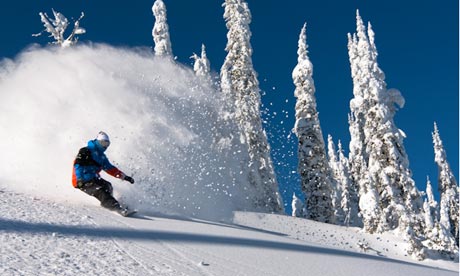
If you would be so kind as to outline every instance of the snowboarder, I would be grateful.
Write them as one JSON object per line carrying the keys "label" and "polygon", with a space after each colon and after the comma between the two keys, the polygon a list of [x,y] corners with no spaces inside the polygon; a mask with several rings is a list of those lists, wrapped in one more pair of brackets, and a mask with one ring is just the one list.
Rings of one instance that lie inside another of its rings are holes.
{"label": "snowboarder", "polygon": [[92,196],[96,197],[100,201],[102,206],[110,210],[115,211],[124,216],[128,216],[131,212],[127,208],[123,208],[113,196],[113,188],[111,183],[101,178],[99,174],[101,170],[102,170],[115,177],[129,182],[134,185],[134,179],[127,175],[111,164],[104,153],[111,143],[108,136],[105,132],[101,131],[97,135],[96,139],[88,141],[87,147],[81,148],[78,153],[74,162],[72,180],[73,186]]}

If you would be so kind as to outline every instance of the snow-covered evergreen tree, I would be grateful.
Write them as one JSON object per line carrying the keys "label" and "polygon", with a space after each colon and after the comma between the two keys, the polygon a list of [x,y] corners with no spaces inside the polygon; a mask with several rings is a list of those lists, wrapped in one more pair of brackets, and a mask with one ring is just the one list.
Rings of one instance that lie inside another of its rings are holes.
{"label": "snow-covered evergreen tree", "polygon": [[326,156],[326,151],[316,107],[315,90],[314,82],[312,77],[313,73],[313,66],[309,59],[308,55],[306,39],[306,25],[305,23],[300,34],[298,44],[298,63],[294,69],[292,75],[293,80],[296,87],[294,95],[297,99],[296,106],[296,122],[294,128],[294,132],[298,138],[298,169],[301,179],[301,187],[305,197],[305,202],[307,213],[307,218],[323,222],[334,223],[334,214],[331,197],[333,192],[331,181],[332,177]]}
{"label": "snow-covered evergreen tree", "polygon": [[342,224],[345,219],[345,210],[343,210],[341,205],[342,201],[343,187],[340,178],[341,173],[340,170],[340,166],[337,154],[336,148],[331,135],[328,135],[328,146],[327,144],[328,152],[328,161],[331,172],[332,178],[331,182],[332,194],[332,206],[334,213],[334,219],[336,224]]}
{"label": "snow-covered evergreen tree", "polygon": [[439,221],[438,216],[439,218],[438,211],[438,204],[434,197],[433,191],[430,179],[427,176],[426,193],[427,197],[424,202],[425,227],[425,236],[429,239],[435,238],[434,237],[434,230],[435,226]]}
{"label": "snow-covered evergreen tree", "polygon": [[45,29],[41,32],[32,36],[40,36],[43,32],[47,32],[56,40],[52,43],[58,45],[62,47],[67,47],[73,45],[77,43],[78,39],[77,35],[80,35],[86,33],[86,30],[80,26],[80,20],[84,17],[84,13],[82,11],[80,18],[74,22],[74,27],[72,31],[67,38],[64,38],[69,22],[67,18],[62,14],[53,10],[52,11],[55,19],[51,19],[46,13],[41,12],[39,13],[41,20],[44,25]]}
{"label": "snow-covered evergreen tree", "polygon": [[162,0],[156,0],[152,7],[152,11],[155,18],[154,26],[152,30],[152,34],[154,41],[154,52],[156,56],[166,56],[173,57],[172,48],[170,39],[169,28],[167,22],[167,12],[165,4]]}
{"label": "snow-covered evergreen tree", "polygon": [[410,246],[409,253],[418,258],[423,258],[422,245],[417,237],[423,236],[422,221],[422,204],[421,195],[412,179],[408,158],[403,145],[404,132],[396,127],[393,118],[397,109],[396,105],[403,107],[404,99],[398,90],[386,88],[385,77],[377,62],[377,51],[374,39],[374,33],[369,23],[366,36],[364,25],[358,11],[357,16],[357,44],[354,38],[349,42],[351,57],[355,99],[351,101],[353,128],[357,128],[356,138],[363,139],[364,143],[360,140],[360,145],[365,146],[357,151],[361,156],[350,156],[357,159],[357,163],[364,161],[366,171],[361,170],[358,181],[360,185],[360,205],[365,229],[370,232],[380,232],[397,229],[408,238]]}
{"label": "snow-covered evergreen tree", "polygon": [[248,154],[242,165],[242,173],[246,175],[252,191],[248,192],[256,210],[279,212],[283,210],[283,203],[278,190],[278,186],[270,153],[270,149],[265,131],[263,130],[260,109],[261,104],[259,83],[252,62],[252,48],[250,42],[251,32],[249,26],[251,19],[251,14],[246,2],[242,0],[226,0],[223,5],[225,10],[224,15],[228,31],[227,36],[228,41],[226,47],[227,55],[221,70],[221,89],[229,104],[229,115],[236,121],[240,131],[240,140],[247,148]]}
{"label": "snow-covered evergreen tree", "polygon": [[369,102],[366,96],[366,88],[368,80],[368,64],[369,46],[365,32],[365,28],[358,11],[357,13],[357,34],[348,34],[348,50],[353,82],[353,91],[354,97],[350,102],[350,106],[351,112],[348,119],[349,123],[349,129],[351,137],[349,147],[349,162],[352,185],[358,188],[359,194],[359,205],[360,213],[365,231],[372,233],[377,230],[380,215],[380,210],[378,204],[379,199],[377,189],[374,184],[369,178],[367,172],[367,165],[368,155],[365,149],[365,136],[364,132],[365,116],[369,107]]}
{"label": "snow-covered evergreen tree", "polygon": [[208,58],[207,58],[205,46],[203,43],[201,51],[201,56],[199,56],[195,54],[191,57],[195,60],[193,69],[194,69],[196,75],[200,77],[206,78],[210,79],[210,63]]}
{"label": "snow-covered evergreen tree", "polygon": [[344,219],[343,224],[347,226],[361,226],[362,222],[359,216],[359,210],[358,206],[359,202],[358,194],[358,190],[354,183],[351,179],[350,169],[348,161],[344,154],[340,140],[339,139],[338,146],[338,170],[339,174],[338,176],[338,180],[342,188],[341,203],[341,207],[344,213]]}
{"label": "snow-covered evergreen tree", "polygon": [[334,199],[332,200],[335,212],[336,222],[338,224],[342,224],[348,226],[361,226],[361,221],[359,217],[358,202],[358,192],[356,187],[351,179],[349,164],[347,159],[344,154],[341,142],[339,139],[337,151],[331,136],[329,134],[328,139],[328,147],[329,165],[332,171],[333,178],[334,178],[338,188],[336,190],[338,202],[334,202]]}
{"label": "snow-covered evergreen tree", "polygon": [[[413,228],[412,217],[419,213],[422,206],[421,201],[421,197],[416,188],[409,169],[409,163],[407,155],[404,148],[403,141],[405,134],[397,128],[393,120],[396,111],[395,104],[403,108],[404,100],[398,90],[387,90],[384,80],[384,75],[378,67],[376,60],[373,59],[375,67],[369,83],[370,101],[375,103],[368,111],[366,115],[365,132],[366,140],[366,150],[369,155],[368,170],[372,181],[374,181],[379,193],[380,205],[382,211],[379,224],[380,231],[400,228],[401,231],[406,232],[408,227]],[[373,32],[369,23],[369,35],[371,43],[371,48],[376,57],[375,47],[372,42]]]}
{"label": "snow-covered evergreen tree", "polygon": [[[438,166],[438,187],[441,195],[440,204],[440,219],[439,221],[441,226],[447,233],[444,233],[444,236],[448,236],[448,233],[455,239],[454,243],[458,251],[459,239],[459,198],[457,182],[448,162],[442,141],[439,134],[436,122],[434,125],[434,132],[432,133],[435,156],[435,161]],[[451,248],[455,246],[452,245]]]}
{"label": "snow-covered evergreen tree", "polygon": [[[436,251],[453,259],[458,259],[458,245],[453,235],[446,226],[446,223],[448,226],[450,222],[444,218],[449,217],[449,208],[444,208],[440,209],[439,205],[434,196],[431,182],[428,177],[427,179],[426,198],[424,204],[425,226],[424,224],[426,241],[424,245],[431,250]],[[446,205],[443,200],[442,194],[441,199],[442,205]],[[443,217],[443,222],[440,221],[440,210],[441,212],[441,217]],[[435,133],[437,129],[435,125]]]}
{"label": "snow-covered evergreen tree", "polygon": [[292,209],[292,216],[295,217],[299,217],[303,218],[306,217],[305,205],[302,202],[296,195],[294,192],[291,205]]}

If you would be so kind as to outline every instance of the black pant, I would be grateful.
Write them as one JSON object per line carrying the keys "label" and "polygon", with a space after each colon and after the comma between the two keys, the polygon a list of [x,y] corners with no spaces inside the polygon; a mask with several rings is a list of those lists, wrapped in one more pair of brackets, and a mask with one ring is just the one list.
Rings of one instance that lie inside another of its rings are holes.
{"label": "black pant", "polygon": [[112,196],[113,189],[111,183],[101,178],[95,178],[95,179],[82,183],[77,187],[82,191],[96,198],[100,201],[102,206],[108,209],[113,210],[121,209],[121,207],[117,200]]}

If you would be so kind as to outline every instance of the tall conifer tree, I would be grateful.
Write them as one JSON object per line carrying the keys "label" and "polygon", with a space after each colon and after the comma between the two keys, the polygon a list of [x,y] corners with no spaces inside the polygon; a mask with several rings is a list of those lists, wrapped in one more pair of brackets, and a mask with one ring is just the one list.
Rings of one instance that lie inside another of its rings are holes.
{"label": "tall conifer tree", "polygon": [[459,203],[458,184],[447,160],[447,158],[442,141],[439,134],[436,122],[434,125],[434,132],[432,133],[435,156],[435,161],[438,167],[438,186],[441,197],[440,204],[440,219],[439,221],[442,228],[446,231],[445,236],[451,235],[454,239],[454,241],[458,251],[459,239]]}
{"label": "tall conifer tree", "polygon": [[294,69],[292,75],[295,86],[295,95],[297,99],[296,106],[296,120],[294,131],[298,138],[298,169],[301,179],[301,187],[305,197],[306,212],[307,218],[323,222],[334,223],[334,212],[331,199],[332,193],[331,174],[326,155],[326,151],[316,107],[315,90],[314,82],[312,77],[313,73],[313,66],[309,59],[307,50],[308,46],[306,42],[306,25],[305,23],[300,34],[298,44],[298,63]]}
{"label": "tall conifer tree", "polygon": [[251,19],[251,14],[247,4],[244,0],[226,0],[223,5],[225,9],[224,16],[228,30],[226,51],[227,55],[221,70],[221,89],[230,105],[229,112],[239,127],[240,135],[240,141],[246,146],[248,154],[242,165],[242,172],[247,175],[252,201],[255,209],[273,212],[279,212],[283,210],[283,206],[270,154],[270,149],[265,131],[263,130],[260,109],[261,104],[259,83],[252,62],[252,47],[250,43],[251,32],[249,26]]}
{"label": "tall conifer tree", "polygon": [[368,156],[365,146],[365,135],[364,131],[365,117],[370,104],[366,96],[369,71],[369,44],[365,32],[365,28],[358,11],[357,13],[357,33],[352,35],[348,33],[348,50],[351,69],[351,74],[353,81],[353,90],[354,98],[350,101],[349,128],[351,138],[349,146],[350,151],[348,160],[350,167],[351,180],[354,186],[358,187],[359,195],[359,207],[365,231],[372,233],[378,230],[380,211],[378,204],[378,194],[377,189],[374,184],[370,180],[367,173],[368,167]]}
{"label": "tall conifer tree", "polygon": [[377,62],[377,54],[372,27],[368,24],[367,33],[359,13],[357,13],[357,40],[350,41],[351,47],[352,75],[354,74],[354,90],[355,98],[351,101],[353,123],[358,130],[356,138],[365,140],[360,140],[360,156],[351,156],[357,159],[358,163],[364,160],[366,170],[357,175],[360,186],[360,206],[363,217],[365,229],[370,232],[380,232],[397,229],[409,239],[410,247],[408,251],[417,258],[423,258],[422,245],[418,238],[423,236],[422,223],[422,204],[421,195],[416,188],[410,171],[408,158],[403,145],[404,132],[397,128],[393,119],[397,109],[396,105],[404,107],[404,99],[398,90],[386,88],[385,77]]}

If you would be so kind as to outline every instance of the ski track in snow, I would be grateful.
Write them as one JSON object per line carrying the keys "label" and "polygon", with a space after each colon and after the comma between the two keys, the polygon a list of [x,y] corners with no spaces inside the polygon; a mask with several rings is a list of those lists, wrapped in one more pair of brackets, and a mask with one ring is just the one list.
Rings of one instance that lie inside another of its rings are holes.
{"label": "ski track in snow", "polygon": [[[207,250],[207,245],[203,250],[201,245],[199,246],[190,245],[186,243],[168,243],[153,239],[153,240],[139,242],[137,241],[120,241],[118,238],[113,241],[128,255],[142,263],[148,264],[154,268],[149,268],[150,272],[155,271],[150,275],[159,275],[157,273],[164,275],[260,275],[273,276],[278,275],[272,273],[268,270],[261,269],[256,266],[230,258],[226,258],[224,254],[217,253],[213,250]],[[112,227],[121,224],[134,230],[137,230],[128,222],[137,222],[138,218],[122,218],[108,212],[100,212],[92,208],[88,208],[88,212],[95,212],[98,216],[97,220],[104,225]],[[185,224],[206,224],[210,222],[187,221],[186,219]],[[154,220],[161,221],[166,221],[170,219],[166,218],[155,218]],[[206,271],[206,268],[212,265],[213,273]],[[153,258],[145,258],[145,254],[155,257]],[[150,220],[145,215],[141,220]],[[158,267],[167,267],[165,270],[158,269]],[[224,224],[223,227],[229,227]],[[244,274],[240,273],[244,270]]]}
{"label": "ski track in snow", "polygon": [[[92,275],[96,273],[100,275],[127,275],[131,273],[142,276],[143,272],[138,264],[117,247],[111,240],[99,239],[91,236],[66,234],[73,227],[82,227],[86,229],[96,229],[91,217],[80,212],[77,206],[72,206],[72,209],[64,205],[33,197],[4,192],[0,194],[2,210],[1,224],[2,228],[8,226],[16,228],[8,222],[13,221],[23,222],[17,226],[22,228],[19,234],[14,232],[1,233],[0,238],[1,247],[0,252],[1,258],[0,275]],[[53,225],[63,230],[59,232],[47,232],[45,228],[53,229]],[[44,232],[35,231],[38,227],[42,227]]]}
{"label": "ski track in snow", "polygon": [[[162,215],[140,214],[133,218],[126,218],[95,205],[77,205],[0,190],[1,215],[0,220],[0,275],[169,275],[220,275],[262,275],[266,276],[285,275],[351,275],[409,275],[458,275],[458,264],[445,261],[435,262],[412,263],[401,254],[402,248],[397,247],[384,251],[400,241],[389,236],[364,235],[355,229],[322,224],[286,216],[240,212],[235,213],[234,224],[229,224]],[[360,254],[359,242],[367,244],[370,250]],[[436,265],[445,269],[435,269]]]}
{"label": "ski track in snow", "polygon": [[[193,275],[193,270],[189,271],[190,267],[187,257],[159,240],[149,240],[147,248],[143,245],[135,241],[129,240],[121,240],[113,236],[112,240],[120,249],[132,258],[142,264],[146,270],[151,275],[156,275],[159,273],[163,275]],[[101,212],[92,208],[87,208],[87,212],[94,212],[98,219],[99,223],[108,226],[115,227],[121,224],[134,230],[136,229],[128,223],[126,218],[122,218],[114,217],[115,215],[108,212]],[[128,218],[128,220],[137,219],[139,218]],[[187,274],[180,271],[187,270]],[[178,266],[182,270],[177,270]],[[186,262],[184,265],[184,259]]]}

